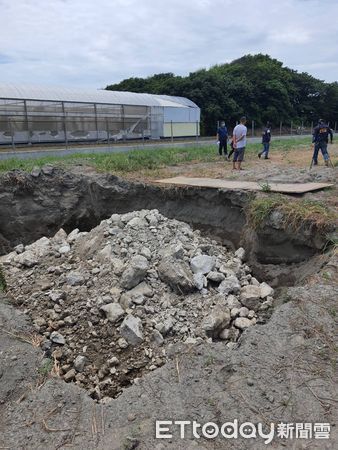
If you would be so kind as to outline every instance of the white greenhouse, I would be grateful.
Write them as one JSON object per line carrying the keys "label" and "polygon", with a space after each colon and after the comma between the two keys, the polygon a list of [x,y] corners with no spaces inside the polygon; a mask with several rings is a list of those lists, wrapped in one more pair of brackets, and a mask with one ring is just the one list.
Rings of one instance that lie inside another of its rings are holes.
{"label": "white greenhouse", "polygon": [[200,110],[198,106],[188,99],[182,97],[103,90],[86,90],[62,88],[54,88],[5,84],[0,84],[0,144],[24,144],[57,142],[92,141],[117,141],[127,139],[153,139],[198,136],[200,131]]}

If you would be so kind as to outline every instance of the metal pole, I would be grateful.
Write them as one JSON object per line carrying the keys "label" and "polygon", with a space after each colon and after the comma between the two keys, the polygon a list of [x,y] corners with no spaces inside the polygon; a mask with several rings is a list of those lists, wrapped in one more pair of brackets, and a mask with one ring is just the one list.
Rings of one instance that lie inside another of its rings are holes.
{"label": "metal pole", "polygon": [[196,142],[198,142],[198,121],[196,121]]}
{"label": "metal pole", "polygon": [[171,142],[173,142],[173,122],[171,119]]}
{"label": "metal pole", "polygon": [[13,150],[15,151],[15,147],[14,134],[12,123],[12,118],[9,118],[10,133],[11,135],[11,142]]}
{"label": "metal pole", "polygon": [[27,143],[28,145],[32,145],[31,138],[31,133],[29,129],[28,115],[27,102],[28,101],[24,100],[24,104],[25,120],[26,127],[27,133]]}
{"label": "metal pole", "polygon": [[108,118],[106,118],[106,129],[107,137],[107,141],[108,145],[110,143],[109,128]]}
{"label": "metal pole", "polygon": [[[149,106],[147,109],[147,130],[150,131],[150,135],[153,133],[151,133],[152,131],[152,126],[151,128],[152,118],[151,109]],[[149,134],[148,132],[148,136],[149,138]]]}
{"label": "metal pole", "polygon": [[94,104],[95,118],[96,133],[97,137],[97,143],[99,143],[99,132],[98,123],[97,110],[97,106],[98,105]]}
{"label": "metal pole", "polygon": [[126,138],[125,129],[125,109],[123,104],[122,107],[122,116],[123,132],[123,140],[125,143]]}
{"label": "metal pole", "polygon": [[65,139],[66,149],[68,149],[68,144],[67,127],[67,119],[65,109],[64,102],[62,102],[63,120],[63,124]]}
{"label": "metal pole", "polygon": [[282,133],[282,121],[280,121],[280,133],[279,133],[281,137]]}

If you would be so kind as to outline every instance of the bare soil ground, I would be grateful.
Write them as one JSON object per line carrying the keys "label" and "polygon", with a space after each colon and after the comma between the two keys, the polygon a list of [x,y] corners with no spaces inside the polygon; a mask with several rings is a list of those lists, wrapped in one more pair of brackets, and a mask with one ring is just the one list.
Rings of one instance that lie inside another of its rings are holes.
{"label": "bare soil ground", "polygon": [[[261,179],[270,178],[279,174],[279,171],[287,173],[293,170],[298,169],[300,173],[307,172],[311,164],[312,154],[311,146],[307,149],[302,146],[296,146],[288,150],[282,150],[274,151],[273,144],[269,154],[270,159],[266,160],[258,158],[256,153],[248,152],[243,163],[243,171],[240,172],[232,170],[232,163],[224,160],[224,157],[219,157],[219,161],[207,163],[200,163],[184,164],[177,166],[164,168],[160,172],[161,176],[176,176],[180,175],[189,176],[201,176],[219,178],[228,178],[248,180]],[[328,148],[332,162],[336,161],[338,157],[338,144],[329,144]],[[314,173],[320,171],[324,164],[321,154],[319,157],[319,165],[311,170]],[[215,154],[218,150],[215,146]]]}

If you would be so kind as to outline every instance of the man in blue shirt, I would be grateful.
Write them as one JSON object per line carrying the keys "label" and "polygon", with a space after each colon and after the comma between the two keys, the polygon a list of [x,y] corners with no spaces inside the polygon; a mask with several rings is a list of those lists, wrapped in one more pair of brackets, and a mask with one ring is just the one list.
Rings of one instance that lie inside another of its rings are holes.
{"label": "man in blue shirt", "polygon": [[262,132],[262,141],[263,149],[258,155],[259,158],[265,154],[264,160],[265,159],[269,159],[268,155],[269,153],[270,144],[271,138],[271,129],[270,124],[268,121]]}
{"label": "man in blue shirt", "polygon": [[313,137],[312,142],[314,143],[313,164],[318,166],[318,156],[319,150],[321,150],[326,166],[328,166],[329,159],[329,155],[327,150],[327,146],[329,141],[329,135],[330,139],[331,145],[333,140],[333,133],[329,126],[325,122],[323,119],[320,119],[318,125],[314,128],[313,133]]}
{"label": "man in blue shirt", "polygon": [[227,147],[228,133],[227,128],[224,121],[222,121],[220,126],[217,131],[217,135],[216,138],[219,143],[219,155],[222,156],[222,150],[224,150],[224,155],[226,158],[227,154]]}

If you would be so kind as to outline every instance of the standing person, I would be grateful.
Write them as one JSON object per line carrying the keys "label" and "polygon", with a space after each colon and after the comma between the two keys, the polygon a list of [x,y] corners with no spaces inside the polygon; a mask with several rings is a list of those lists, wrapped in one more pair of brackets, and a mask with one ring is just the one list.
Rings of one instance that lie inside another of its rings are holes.
{"label": "standing person", "polygon": [[269,159],[268,155],[269,153],[270,144],[271,138],[271,133],[270,122],[268,122],[266,123],[266,127],[264,127],[262,134],[262,141],[263,149],[258,155],[259,158],[265,154],[264,160],[265,159]]}
{"label": "standing person", "polygon": [[[233,131],[233,142],[235,151],[233,161],[233,170],[238,169],[236,170],[241,170],[241,164],[244,158],[246,143],[247,127],[245,126],[246,122],[246,117],[244,116],[240,118],[240,123],[235,127]],[[237,168],[236,166],[237,163]]]}
{"label": "standing person", "polygon": [[318,156],[319,150],[321,150],[326,166],[328,166],[329,156],[327,151],[327,147],[329,140],[329,135],[331,145],[333,141],[333,133],[329,126],[325,122],[323,119],[320,119],[317,126],[313,129],[313,137],[312,141],[314,144],[314,151],[312,159],[314,165],[318,165]]}
{"label": "standing person", "polygon": [[224,121],[222,121],[220,126],[217,131],[217,134],[216,138],[219,143],[219,155],[222,156],[222,149],[224,152],[224,156],[227,156],[227,149],[228,131]]}

